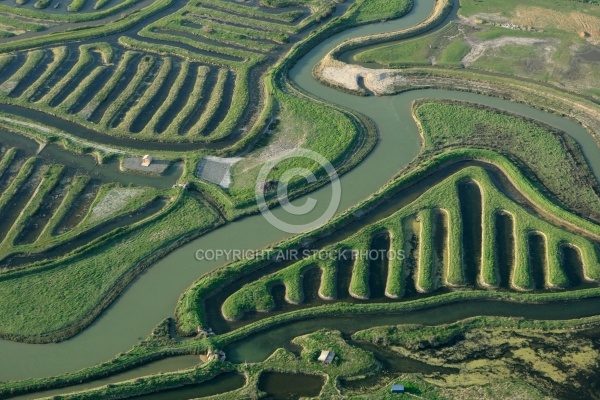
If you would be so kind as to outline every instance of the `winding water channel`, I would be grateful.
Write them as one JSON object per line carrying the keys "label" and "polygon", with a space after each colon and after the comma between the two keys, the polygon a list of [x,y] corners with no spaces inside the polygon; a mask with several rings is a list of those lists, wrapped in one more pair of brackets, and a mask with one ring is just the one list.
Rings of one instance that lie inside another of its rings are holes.
{"label": "winding water channel", "polygon": [[[147,270],[89,327],[72,339],[57,344],[37,345],[0,341],[0,379],[7,380],[54,375],[83,368],[102,362],[131,347],[165,317],[172,316],[179,295],[201,275],[222,265],[223,261],[195,261],[195,254],[198,249],[257,249],[284,239],[289,236],[274,228],[260,215],[255,215],[224,226],[178,249]],[[408,15],[398,20],[351,29],[331,37],[309,52],[290,72],[290,79],[303,90],[327,101],[361,112],[374,120],[380,130],[380,141],[369,157],[361,164],[341,178],[343,194],[338,213],[358,203],[380,188],[417,155],[420,147],[420,140],[417,129],[410,115],[411,101],[421,98],[432,98],[464,100],[527,116],[568,132],[580,145],[596,177],[600,177],[600,153],[595,142],[582,127],[572,121],[504,100],[467,93],[442,90],[419,90],[388,97],[361,97],[344,94],[320,84],[311,76],[312,67],[331,49],[346,39],[407,28],[425,19],[433,8],[434,0],[416,0],[414,8]],[[312,220],[327,207],[331,188],[327,186],[308,195],[320,201],[312,214],[285,219],[304,224]],[[546,313],[535,314],[536,307],[527,317],[543,318]],[[506,304],[502,312],[510,316],[512,304]],[[586,304],[590,314],[599,307],[596,301],[593,306]],[[582,316],[576,312],[570,314],[564,318]],[[282,216],[283,210],[277,209],[274,214]],[[515,310],[518,315],[525,310]]]}

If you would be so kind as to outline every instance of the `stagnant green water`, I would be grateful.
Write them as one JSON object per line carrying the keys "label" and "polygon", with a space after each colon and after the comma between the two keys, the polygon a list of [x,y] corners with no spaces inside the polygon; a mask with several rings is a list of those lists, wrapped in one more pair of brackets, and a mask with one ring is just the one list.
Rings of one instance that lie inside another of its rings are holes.
{"label": "stagnant green water", "polygon": [[[203,274],[223,264],[220,260],[212,262],[194,260],[197,249],[257,249],[290,236],[274,228],[259,214],[227,225],[196,240],[172,253],[143,273],[91,326],[75,337],[59,344],[37,345],[0,341],[0,379],[6,380],[53,375],[75,370],[102,362],[131,347],[165,317],[172,316],[179,295]],[[291,78],[299,87],[327,101],[357,110],[373,119],[379,127],[381,137],[378,146],[364,162],[341,178],[343,194],[339,212],[361,201],[380,188],[398,171],[415,157],[419,149],[420,141],[417,129],[410,115],[410,104],[415,98],[443,98],[469,101],[528,116],[568,132],[579,142],[596,176],[600,177],[600,153],[594,141],[582,127],[571,121],[511,102],[468,93],[437,90],[421,90],[383,98],[351,96],[321,85],[311,75],[312,68],[318,60],[336,45],[349,38],[406,28],[422,21],[431,12],[434,0],[417,0],[412,12],[399,20],[365,26],[334,35],[307,54],[290,73]],[[308,195],[320,201],[312,214],[286,219],[293,222],[304,223],[315,219],[313,215],[320,215],[327,206],[331,188],[326,187]],[[502,304],[504,314],[510,314],[514,304]],[[530,317],[553,318],[552,314],[540,313]],[[281,216],[284,212],[280,209],[274,213]],[[303,202],[306,198],[297,200]]]}

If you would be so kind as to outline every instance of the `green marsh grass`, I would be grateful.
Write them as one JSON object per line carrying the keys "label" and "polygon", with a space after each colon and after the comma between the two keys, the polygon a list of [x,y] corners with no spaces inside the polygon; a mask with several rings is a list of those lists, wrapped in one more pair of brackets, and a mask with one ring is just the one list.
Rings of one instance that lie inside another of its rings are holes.
{"label": "green marsh grass", "polygon": [[57,227],[69,211],[76,200],[86,187],[90,180],[89,176],[77,175],[72,180],[67,189],[67,191],[59,207],[51,217],[38,238],[35,244],[48,244],[52,243],[54,239],[53,237]]}
{"label": "green marsh grass", "polygon": [[21,19],[12,18],[8,16],[2,15],[0,17],[0,23],[4,26],[8,26],[12,28],[19,29],[26,31],[32,31],[37,32],[42,31],[46,29],[46,27],[40,24],[35,23],[21,20]]}
{"label": "green marsh grass", "polygon": [[156,61],[156,58],[152,56],[144,56],[139,62],[136,73],[127,84],[127,85],[119,95],[108,107],[104,113],[100,121],[100,125],[107,127],[111,126],[118,114],[123,108],[127,107],[131,100],[130,100],[140,88],[142,84],[147,78],[151,71]]}
{"label": "green marsh grass", "polygon": [[103,103],[119,84],[124,76],[127,69],[130,64],[139,53],[130,51],[126,51],[121,58],[115,70],[107,82],[96,94],[84,109],[82,109],[79,113],[83,118],[89,119],[97,108]]}
{"label": "green marsh grass", "polygon": [[187,22],[194,22],[190,19],[174,19],[167,22],[159,28],[157,30],[165,29],[185,33],[212,40],[217,40],[222,43],[232,45],[236,47],[242,47],[250,50],[264,52],[272,51],[276,49],[276,43],[267,44],[249,39],[247,39],[245,34],[236,34],[224,29],[220,29],[216,24],[207,24],[202,28],[190,27],[183,24]]}
{"label": "green marsh grass", "polygon": [[24,228],[29,218],[31,218],[38,210],[47,194],[55,188],[61,178],[64,167],[60,165],[51,165],[44,173],[41,181],[32,196],[23,209],[0,244],[0,254],[8,254],[16,239]]}
{"label": "green marsh grass", "polygon": [[6,172],[17,155],[18,149],[14,148],[10,148],[3,154],[1,159],[0,160],[0,178],[2,178]]}
{"label": "green marsh grass", "polygon": [[171,72],[173,68],[173,59],[168,57],[162,59],[160,68],[148,88],[133,106],[129,108],[124,116],[122,121],[117,128],[129,132],[134,121],[145,111],[149,104],[155,97],[164,85],[167,77]]}
{"label": "green marsh grass", "polygon": [[25,63],[9,78],[5,82],[0,85],[0,91],[4,92],[5,94],[10,95],[15,88],[24,80],[25,80],[32,71],[35,68],[44,61],[45,55],[44,50],[35,50],[28,53]]}
{"label": "green marsh grass", "polygon": [[[196,235],[218,223],[219,219],[216,213],[199,203],[190,196],[181,194],[159,213],[146,220],[129,227],[123,228],[80,249],[74,254],[48,264],[43,264],[29,268],[25,274],[18,271],[0,276],[0,292],[5,300],[0,305],[0,313],[10,322],[3,326],[0,335],[14,338],[19,337],[26,340],[41,334],[60,331],[69,332],[76,325],[83,323],[87,325],[108,304],[107,300],[116,295],[115,291],[131,279],[136,268],[146,259],[157,251],[174,244],[178,240],[188,235]],[[22,297],[33,290],[45,298],[45,302],[37,302],[33,309]],[[30,317],[26,319],[14,317],[24,311],[25,306]],[[50,280],[54,285],[44,285]],[[188,215],[196,215],[191,220]]]}
{"label": "green marsh grass", "polygon": [[173,102],[175,101],[177,96],[181,91],[185,82],[186,78],[190,72],[190,65],[189,61],[183,61],[180,66],[179,72],[173,84],[172,90],[170,90],[166,98],[155,112],[143,131],[146,135],[158,134],[157,130],[157,126],[162,119],[165,118],[165,115],[172,107]]}
{"label": "green marsh grass", "polygon": [[52,61],[48,65],[44,71],[32,84],[27,87],[20,97],[25,101],[32,101],[32,99],[41,88],[45,86],[48,80],[60,67],[67,58],[69,54],[69,49],[65,46],[52,48]]}

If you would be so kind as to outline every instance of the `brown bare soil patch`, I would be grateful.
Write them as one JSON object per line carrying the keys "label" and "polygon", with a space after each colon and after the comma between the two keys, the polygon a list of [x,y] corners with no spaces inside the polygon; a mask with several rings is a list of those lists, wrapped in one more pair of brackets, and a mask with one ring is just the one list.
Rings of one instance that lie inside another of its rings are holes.
{"label": "brown bare soil patch", "polygon": [[565,13],[544,8],[536,7],[518,6],[514,13],[512,23],[523,26],[532,26],[537,28],[550,27],[555,27],[568,32],[572,32],[578,35],[581,31],[588,33],[592,39],[600,40],[600,18],[574,11],[569,13]]}

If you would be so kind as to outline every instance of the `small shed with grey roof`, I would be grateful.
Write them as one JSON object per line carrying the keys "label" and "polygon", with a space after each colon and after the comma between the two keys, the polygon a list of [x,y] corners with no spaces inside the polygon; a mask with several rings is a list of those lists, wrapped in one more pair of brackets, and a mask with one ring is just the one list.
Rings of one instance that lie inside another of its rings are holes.
{"label": "small shed with grey roof", "polygon": [[325,350],[323,350],[318,358],[318,361],[320,361],[326,364],[331,364],[333,361],[335,357],[335,353],[331,351]]}

